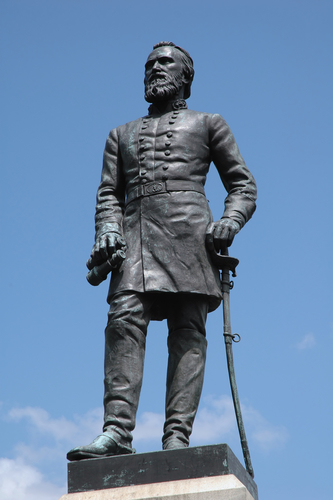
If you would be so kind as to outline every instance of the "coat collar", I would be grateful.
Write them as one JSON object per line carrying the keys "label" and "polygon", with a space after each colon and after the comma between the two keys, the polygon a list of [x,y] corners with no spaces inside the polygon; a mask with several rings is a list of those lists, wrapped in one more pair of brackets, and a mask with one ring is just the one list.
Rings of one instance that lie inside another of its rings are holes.
{"label": "coat collar", "polygon": [[148,109],[149,115],[158,114],[164,114],[174,110],[185,109],[187,109],[187,105],[185,100],[183,99],[179,99],[174,101],[169,101],[166,107],[162,112],[153,104],[150,105]]}

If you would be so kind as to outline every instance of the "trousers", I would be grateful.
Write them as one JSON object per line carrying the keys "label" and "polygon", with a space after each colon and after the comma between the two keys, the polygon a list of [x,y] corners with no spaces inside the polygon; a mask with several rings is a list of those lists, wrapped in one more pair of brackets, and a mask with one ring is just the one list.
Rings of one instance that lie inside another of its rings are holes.
{"label": "trousers", "polygon": [[105,333],[104,423],[103,432],[114,440],[125,453],[132,452],[132,433],[134,429],[142,382],[147,330],[154,311],[161,310],[168,323],[168,364],[166,386],[166,399],[164,432],[162,440],[164,449],[184,447],[188,446],[194,420],[199,403],[203,384],[207,342],[205,326],[209,307],[208,297],[197,294],[186,294],[122,292],[114,295],[111,301]]}

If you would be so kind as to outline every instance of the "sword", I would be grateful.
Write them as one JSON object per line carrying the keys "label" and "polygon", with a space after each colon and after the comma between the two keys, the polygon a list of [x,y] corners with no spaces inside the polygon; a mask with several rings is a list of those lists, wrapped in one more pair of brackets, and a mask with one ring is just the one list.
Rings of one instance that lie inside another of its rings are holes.
{"label": "sword", "polygon": [[236,278],[236,266],[240,263],[238,259],[229,256],[227,247],[221,254],[216,252],[215,248],[211,248],[211,254],[212,260],[218,269],[222,270],[221,288],[222,292],[224,333],[228,370],[231,389],[236,417],[246,469],[253,479],[254,473],[251,461],[249,449],[244,427],[240,404],[236,382],[232,346],[232,341],[239,342],[241,339],[238,334],[232,334],[231,328],[230,311],[230,291],[233,287],[233,281],[230,281],[230,272],[232,272],[232,276]]}

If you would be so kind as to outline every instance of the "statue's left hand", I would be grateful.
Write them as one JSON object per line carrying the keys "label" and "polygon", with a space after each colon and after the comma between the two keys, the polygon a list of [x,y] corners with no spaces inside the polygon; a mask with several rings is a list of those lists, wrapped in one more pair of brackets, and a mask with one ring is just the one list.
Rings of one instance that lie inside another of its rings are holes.
{"label": "statue's left hand", "polygon": [[217,251],[223,248],[231,246],[232,243],[235,236],[241,229],[240,224],[232,219],[228,218],[223,218],[218,221],[212,223],[207,227],[206,236],[206,240],[207,246],[210,250],[214,250],[214,246]]}

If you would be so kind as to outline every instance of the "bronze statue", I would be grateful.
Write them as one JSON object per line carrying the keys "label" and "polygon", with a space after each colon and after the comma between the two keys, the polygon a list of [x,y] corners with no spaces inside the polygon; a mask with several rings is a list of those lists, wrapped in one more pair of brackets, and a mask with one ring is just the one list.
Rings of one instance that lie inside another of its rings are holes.
{"label": "bronze statue", "polygon": [[[164,450],[187,447],[202,390],[207,344],[205,326],[207,313],[219,307],[222,298],[219,271],[212,262],[206,239],[217,248],[230,246],[235,236],[251,217],[255,209],[256,191],[255,181],[245,164],[229,127],[220,115],[193,111],[187,108],[186,101],[190,94],[194,72],[192,59],[186,51],[171,42],[159,42],[153,49],[145,65],[145,99],[150,103],[149,114],[134,121],[118,127],[110,132],[105,148],[101,183],[97,194],[95,243],[88,264],[89,270],[112,258],[113,269],[108,298],[110,305],[109,318],[105,333],[105,387],[104,404],[105,414],[103,432],[91,444],[73,449],[67,454],[68,460],[74,460],[133,453],[131,432],[134,428],[142,380],[147,329],[150,320],[167,319],[169,332],[168,341],[169,352],[166,391],[166,417],[162,441]],[[225,200],[225,209],[221,220],[214,222],[203,190],[211,161],[215,164],[228,195]]]}

